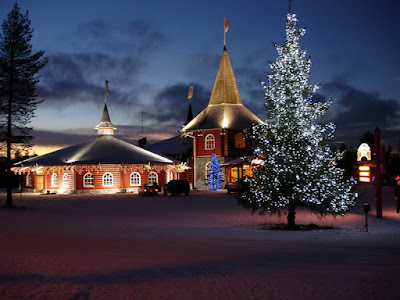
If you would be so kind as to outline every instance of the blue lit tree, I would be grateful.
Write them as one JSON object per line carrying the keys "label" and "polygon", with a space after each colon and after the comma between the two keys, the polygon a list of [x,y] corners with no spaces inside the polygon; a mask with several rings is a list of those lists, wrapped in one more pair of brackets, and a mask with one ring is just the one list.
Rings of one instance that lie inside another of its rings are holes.
{"label": "blue lit tree", "polygon": [[306,52],[299,46],[299,38],[305,34],[305,29],[296,29],[298,21],[295,14],[288,13],[286,27],[286,39],[283,46],[274,45],[278,53],[278,58],[270,64],[272,71],[268,76],[269,83],[262,82],[265,94],[267,114],[264,124],[253,125],[254,138],[259,143],[254,153],[264,161],[256,170],[253,177],[248,179],[249,189],[239,196],[240,204],[262,214],[287,212],[288,227],[295,227],[295,218],[296,208],[305,207],[320,215],[343,215],[354,205],[356,194],[352,192],[353,183],[343,180],[343,170],[336,167],[334,163],[341,158],[342,154],[333,152],[328,143],[333,136],[335,127],[332,123],[323,125],[317,124],[316,120],[325,114],[326,110],[330,107],[332,100],[316,103],[311,100],[319,86],[308,84],[312,59],[306,57]]}
{"label": "blue lit tree", "polygon": [[222,180],[221,167],[215,153],[213,153],[209,166],[209,171],[207,177],[207,189],[216,190],[222,189],[221,188],[222,184]]}

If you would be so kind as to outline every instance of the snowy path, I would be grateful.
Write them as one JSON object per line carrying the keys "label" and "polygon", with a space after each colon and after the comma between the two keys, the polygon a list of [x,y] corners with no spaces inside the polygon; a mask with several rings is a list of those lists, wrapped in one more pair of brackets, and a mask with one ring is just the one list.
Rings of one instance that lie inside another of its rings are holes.
{"label": "snowy path", "polygon": [[[384,203],[384,219],[375,219],[372,208],[369,225],[370,232],[364,232],[363,201],[373,202],[372,189],[364,189],[357,205],[347,217],[320,219],[306,211],[298,211],[296,222],[300,224],[312,223],[337,226],[342,229],[301,232],[291,232],[260,230],[260,223],[284,223],[286,218],[252,215],[237,205],[234,196],[221,192],[196,191],[189,197],[154,197],[144,198],[127,194],[93,196],[85,195],[46,196],[22,195],[22,203],[29,209],[12,211],[0,209],[0,299],[340,299],[397,299],[400,292],[400,215],[395,213],[391,190],[385,188]],[[19,206],[19,195],[15,195],[15,204]]]}

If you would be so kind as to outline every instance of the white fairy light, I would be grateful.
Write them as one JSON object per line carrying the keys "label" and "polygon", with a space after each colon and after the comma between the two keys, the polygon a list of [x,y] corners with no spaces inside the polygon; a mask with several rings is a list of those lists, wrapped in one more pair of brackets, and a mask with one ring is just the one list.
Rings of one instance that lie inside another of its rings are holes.
{"label": "white fairy light", "polygon": [[269,63],[272,73],[267,76],[269,82],[260,82],[265,94],[265,105],[267,109],[266,122],[253,126],[253,138],[257,139],[258,146],[254,153],[263,157],[264,163],[258,166],[254,173],[254,177],[247,179],[249,186],[249,191],[241,195],[240,202],[245,206],[261,212],[268,212],[277,213],[291,205],[295,207],[308,207],[313,211],[322,215],[327,213],[341,215],[351,208],[355,203],[356,194],[352,192],[354,183],[343,181],[343,170],[336,167],[332,162],[340,160],[342,154],[331,151],[327,142],[332,137],[336,126],[332,123],[321,125],[316,123],[317,119],[324,115],[326,111],[332,104],[332,100],[322,103],[313,103],[312,99],[320,85],[309,85],[308,80],[310,75],[311,61],[299,44],[299,37],[305,35],[305,30],[301,29],[297,30],[297,17],[293,14],[287,14],[286,31],[286,39],[283,46],[275,46],[279,56],[274,62]]}

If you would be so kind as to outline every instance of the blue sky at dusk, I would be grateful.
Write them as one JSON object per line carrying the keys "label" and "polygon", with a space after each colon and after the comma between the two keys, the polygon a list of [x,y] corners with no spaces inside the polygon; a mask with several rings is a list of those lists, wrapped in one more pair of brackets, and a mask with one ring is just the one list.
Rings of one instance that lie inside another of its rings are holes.
{"label": "blue sky at dusk", "polygon": [[[112,122],[118,127],[117,136],[135,144],[142,133],[142,111],[144,119],[144,135],[153,141],[175,136],[185,120],[188,106],[187,94],[189,85],[194,85],[193,106],[195,115],[206,106],[212,89],[223,47],[223,17],[228,18],[230,25],[227,35],[227,47],[243,103],[261,118],[265,119],[263,90],[258,82],[266,80],[266,73],[270,71],[268,62],[278,57],[272,42],[282,44],[284,37],[285,14],[288,10],[288,0],[217,1],[210,0],[192,1],[175,0],[163,1],[92,1],[18,0],[22,12],[28,10],[34,32],[33,45],[36,50],[44,50],[49,58],[49,64],[41,71],[42,77],[36,93],[46,100],[40,105],[32,122],[34,143],[40,146],[58,147],[70,145],[88,139],[96,134],[94,128],[100,119],[104,103],[104,79],[109,80],[110,95],[107,100]],[[298,15],[300,27],[305,27],[308,33],[299,41],[312,60],[311,83],[321,83],[317,98],[323,100],[332,97],[335,103],[322,121],[332,121],[337,124],[335,141],[357,146],[361,135],[380,126],[384,142],[397,148],[400,144],[400,1],[394,0],[293,0],[292,11]],[[0,20],[4,20],[14,4],[14,0],[0,0]]]}

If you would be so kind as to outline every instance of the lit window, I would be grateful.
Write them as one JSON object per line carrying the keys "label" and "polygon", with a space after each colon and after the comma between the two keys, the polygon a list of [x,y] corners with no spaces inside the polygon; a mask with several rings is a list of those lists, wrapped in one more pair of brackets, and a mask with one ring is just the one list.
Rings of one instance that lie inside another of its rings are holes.
{"label": "lit window", "polygon": [[214,150],[215,148],[215,140],[214,135],[210,134],[208,134],[205,139],[205,150]]}
{"label": "lit window", "polygon": [[105,173],[103,176],[103,186],[106,187],[113,186],[113,175],[110,173]]}
{"label": "lit window", "polygon": [[69,185],[69,178],[68,174],[65,173],[63,176],[63,182],[62,180],[63,184],[62,182],[63,187],[68,187]]}
{"label": "lit window", "polygon": [[28,186],[32,186],[32,175],[31,174],[27,174],[26,181],[26,185]]}
{"label": "lit window", "polygon": [[133,173],[131,173],[130,178],[130,185],[133,186],[140,186],[141,184],[141,177],[139,173],[135,172]]}
{"label": "lit window", "polygon": [[152,183],[158,184],[158,177],[157,173],[154,172],[150,172],[152,173],[149,173],[148,178],[148,182],[149,184]]}
{"label": "lit window", "polygon": [[84,175],[84,187],[93,187],[94,185],[94,178],[93,174],[89,173],[88,173]]}
{"label": "lit window", "polygon": [[57,174],[53,173],[51,179],[51,187],[57,187],[58,185],[58,181]]}
{"label": "lit window", "polygon": [[245,138],[244,134],[239,132],[235,136],[235,147],[238,148],[245,148],[246,144],[245,142]]}

